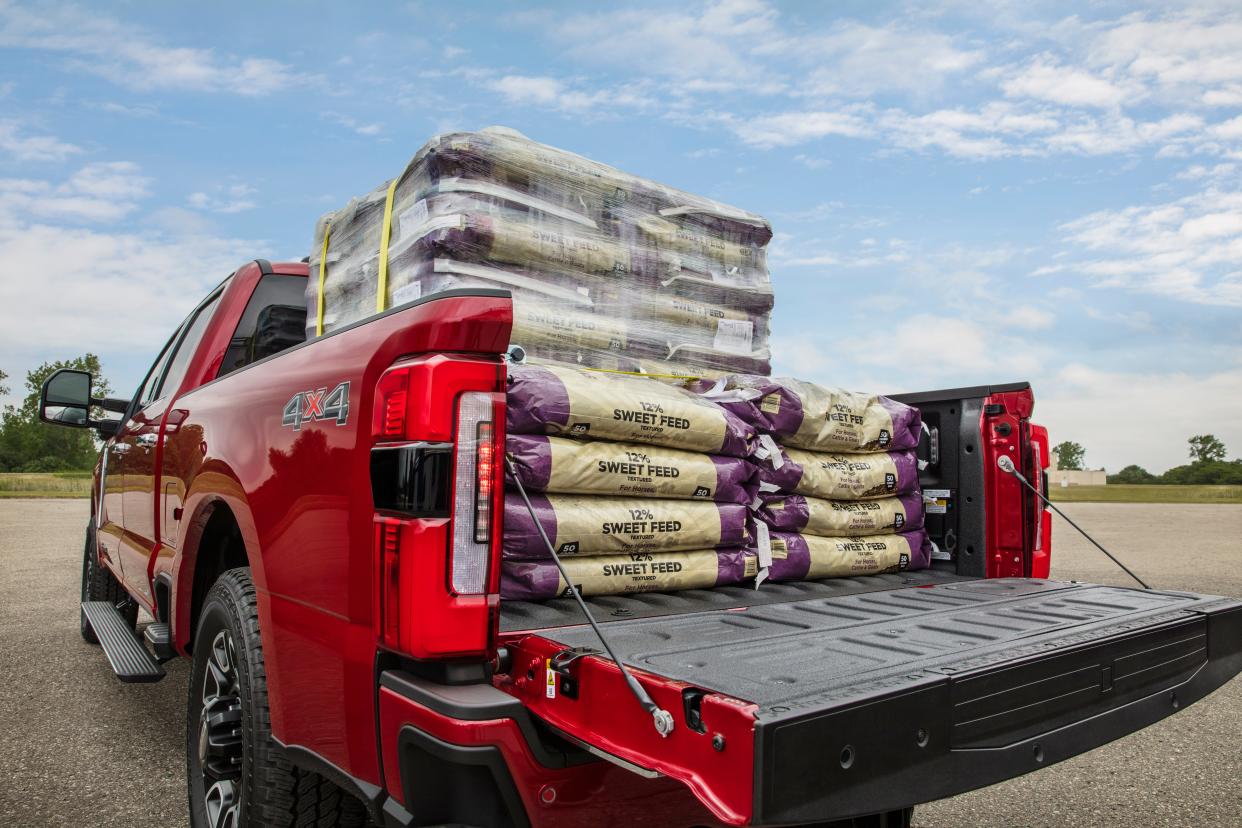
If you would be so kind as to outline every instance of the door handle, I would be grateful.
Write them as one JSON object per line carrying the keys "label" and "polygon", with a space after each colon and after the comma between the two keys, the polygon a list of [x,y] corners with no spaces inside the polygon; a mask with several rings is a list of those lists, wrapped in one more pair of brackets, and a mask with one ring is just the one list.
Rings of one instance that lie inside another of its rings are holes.
{"label": "door handle", "polygon": [[111,453],[118,455],[122,455],[126,453],[130,450],[130,445],[126,443],[117,443],[112,445],[110,449]]}
{"label": "door handle", "polygon": [[143,433],[138,435],[135,439],[136,444],[145,448],[152,448],[158,443],[158,434],[154,433]]}

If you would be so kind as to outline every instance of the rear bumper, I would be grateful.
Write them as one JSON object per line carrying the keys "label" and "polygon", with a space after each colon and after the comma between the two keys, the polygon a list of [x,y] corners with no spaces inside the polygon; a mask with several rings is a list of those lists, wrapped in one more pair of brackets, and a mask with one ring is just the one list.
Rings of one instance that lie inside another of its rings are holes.
{"label": "rear bumper", "polygon": [[1185,618],[1048,655],[1031,654],[1001,666],[971,665],[924,686],[806,716],[760,721],[756,733],[754,825],[784,825],[841,818],[903,808],[990,785],[1067,759],[1153,724],[1204,697],[1242,671],[1242,606],[1230,601],[1221,611]]}
{"label": "rear bumper", "polygon": [[488,685],[445,686],[397,670],[381,674],[379,694],[379,724],[385,783],[389,796],[383,810],[388,828],[428,825],[523,826],[570,828],[614,824],[624,814],[623,822],[683,828],[719,825],[681,783],[665,778],[644,778],[579,750],[537,722],[519,700]]}

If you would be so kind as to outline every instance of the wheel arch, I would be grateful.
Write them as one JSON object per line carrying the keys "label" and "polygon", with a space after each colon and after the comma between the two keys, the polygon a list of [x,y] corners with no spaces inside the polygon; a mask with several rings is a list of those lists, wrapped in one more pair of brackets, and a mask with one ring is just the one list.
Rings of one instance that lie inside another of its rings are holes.
{"label": "wheel arch", "polygon": [[173,628],[174,644],[179,652],[189,655],[206,593],[221,573],[235,567],[250,567],[252,580],[261,589],[264,582],[258,539],[249,505],[235,479],[230,476],[231,490],[191,493],[186,499],[184,508],[189,517],[183,523],[170,600],[175,611]]}

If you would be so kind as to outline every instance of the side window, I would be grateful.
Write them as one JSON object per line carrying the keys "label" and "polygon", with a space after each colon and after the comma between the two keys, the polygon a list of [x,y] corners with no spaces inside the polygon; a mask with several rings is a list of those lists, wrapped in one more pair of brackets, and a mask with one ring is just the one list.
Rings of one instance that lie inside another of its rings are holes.
{"label": "side window", "polygon": [[156,398],[156,389],[172,354],[175,343],[179,339],[181,331],[180,326],[166,345],[144,382],[138,395],[139,409],[144,408]]}
{"label": "side window", "polygon": [[187,324],[186,331],[176,349],[156,393],[156,399],[175,391],[183,380],[190,360],[198,347],[210,319],[219,302],[219,292],[209,302],[200,308]]}
{"label": "side window", "polygon": [[275,274],[267,274],[260,279],[240,319],[224,357],[218,377],[223,376],[246,365],[277,353],[304,341],[307,311],[305,301],[306,277]]}

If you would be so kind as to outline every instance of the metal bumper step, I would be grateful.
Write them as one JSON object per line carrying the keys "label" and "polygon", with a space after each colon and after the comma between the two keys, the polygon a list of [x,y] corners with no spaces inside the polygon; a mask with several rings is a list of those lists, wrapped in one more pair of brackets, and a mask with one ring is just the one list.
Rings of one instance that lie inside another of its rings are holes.
{"label": "metal bumper step", "polygon": [[105,601],[82,602],[82,610],[118,679],[128,683],[146,683],[157,682],[165,676],[165,672],[135,635],[113,604]]}

